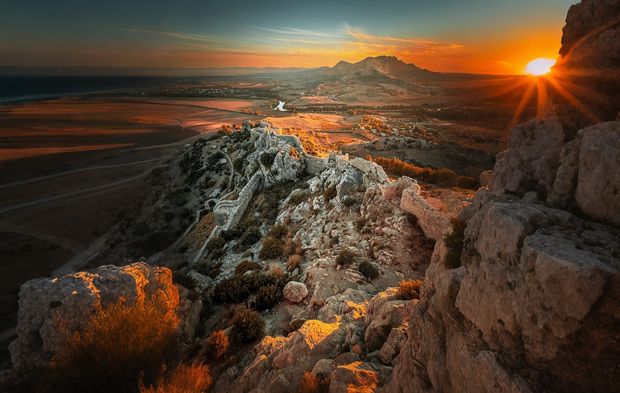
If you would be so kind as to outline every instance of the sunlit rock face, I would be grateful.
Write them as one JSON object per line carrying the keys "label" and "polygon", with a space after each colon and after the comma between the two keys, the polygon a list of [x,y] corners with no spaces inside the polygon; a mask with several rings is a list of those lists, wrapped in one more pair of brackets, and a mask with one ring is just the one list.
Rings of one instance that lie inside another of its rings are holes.
{"label": "sunlit rock face", "polygon": [[[450,268],[444,263],[446,245],[438,240],[422,289],[421,298],[409,317],[409,329],[389,381],[378,389],[385,392],[618,392],[620,352],[618,337],[620,311],[620,122],[575,121],[560,110],[555,117],[534,120],[515,127],[507,150],[499,154],[487,189],[479,190],[470,206],[459,215],[466,223],[460,267]],[[564,33],[562,54],[566,56],[558,71],[568,72],[585,66],[598,75],[617,75],[620,53],[618,33],[620,2],[587,0],[571,8]],[[608,99],[596,116],[614,119],[618,110],[618,89],[609,89],[618,79],[603,87],[595,78],[583,78],[583,85]]]}
{"label": "sunlit rock face", "polygon": [[69,274],[58,278],[42,278],[29,281],[22,285],[19,295],[19,307],[17,331],[18,338],[9,345],[13,364],[16,370],[22,370],[46,368],[54,354],[61,349],[66,333],[78,330],[99,309],[122,299],[129,305],[142,304],[149,299],[157,298],[165,312],[169,312],[171,318],[177,319],[181,335],[190,335],[201,307],[193,307],[179,294],[179,290],[172,280],[172,272],[166,268],[149,266],[144,263],[135,263],[121,267],[109,265],[100,267],[92,271]]}
{"label": "sunlit rock face", "polygon": [[570,7],[566,19],[566,24],[563,30],[562,45],[560,52],[560,58],[554,70],[561,82],[566,81],[573,83],[565,86],[574,95],[587,106],[600,121],[616,119],[620,105],[620,2],[613,0],[585,0]]}

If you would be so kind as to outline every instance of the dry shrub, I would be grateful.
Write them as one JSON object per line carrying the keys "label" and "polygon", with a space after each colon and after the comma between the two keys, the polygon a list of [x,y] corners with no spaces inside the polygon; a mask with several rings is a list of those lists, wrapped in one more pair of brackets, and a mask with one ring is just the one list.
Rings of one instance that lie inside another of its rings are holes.
{"label": "dry shrub", "polygon": [[330,186],[324,190],[323,196],[324,196],[325,203],[327,203],[337,196],[337,190],[335,186]]}
{"label": "dry shrub", "polygon": [[[383,167],[389,173],[400,176],[408,176],[428,183],[452,187],[458,184],[459,178],[457,174],[451,170],[446,168],[435,169],[426,167],[420,167],[401,160],[397,158],[385,157],[372,157],[368,156],[367,159],[373,161]],[[468,179],[463,178],[459,187],[477,189],[477,184],[473,185]]]}
{"label": "dry shrub", "polygon": [[272,237],[281,239],[287,236],[289,232],[287,227],[285,225],[279,224],[275,224],[270,230],[267,235]]}
{"label": "dry shrub", "polygon": [[398,298],[404,300],[419,299],[420,295],[420,288],[422,284],[422,280],[407,280],[399,282],[399,285],[397,294]]}
{"label": "dry shrub", "polygon": [[244,306],[239,306],[234,309],[233,318],[232,316],[233,327],[231,335],[237,343],[249,343],[254,341],[264,335],[265,323],[259,313]]}
{"label": "dry shrub", "polygon": [[299,386],[298,393],[319,393],[319,384],[317,376],[312,373],[313,372],[305,371],[301,379]]}
{"label": "dry shrub", "polygon": [[299,267],[302,260],[302,256],[294,254],[288,257],[286,267],[287,265],[287,269],[288,273],[293,271]]}
{"label": "dry shrub", "polygon": [[55,355],[52,360],[51,374],[49,380],[54,390],[66,392],[138,392],[140,375],[146,383],[152,383],[159,374],[166,361],[171,358],[176,340],[176,333],[179,322],[177,317],[163,299],[154,297],[137,304],[128,304],[122,298],[117,302],[99,310],[76,332],[70,333],[63,322],[59,321],[60,331],[65,330],[64,341],[61,347],[63,350]]}
{"label": "dry shrub", "polygon": [[262,259],[276,259],[284,256],[285,252],[285,244],[283,238],[278,238],[271,236],[267,236],[263,242],[261,250],[258,256]]}
{"label": "dry shrub", "polygon": [[242,275],[247,272],[249,271],[256,270],[261,270],[261,265],[256,262],[251,261],[247,260],[243,260],[236,266],[235,270],[235,274],[238,275]]}
{"label": "dry shrub", "polygon": [[194,364],[190,365],[179,365],[166,376],[159,379],[155,385],[147,388],[140,386],[140,393],[203,393],[211,386],[212,380],[208,366],[201,364]]}
{"label": "dry shrub", "polygon": [[296,243],[292,238],[288,238],[286,242],[285,249],[285,254],[288,256],[295,254],[297,244]]}
{"label": "dry shrub", "polygon": [[207,339],[205,345],[206,353],[211,356],[212,359],[218,359],[224,355],[227,351],[229,347],[229,339],[227,334],[222,330],[216,330],[211,333]]}
{"label": "dry shrub", "polygon": [[290,156],[298,160],[300,159],[299,154],[295,148],[291,147],[289,150],[289,152]]}
{"label": "dry shrub", "polygon": [[273,263],[268,265],[268,274],[278,280],[282,279],[285,275],[283,270],[281,266],[277,263]]}
{"label": "dry shrub", "polygon": [[336,258],[336,263],[337,265],[345,267],[350,265],[354,263],[356,259],[356,254],[351,251],[347,249],[342,249],[339,253]]}

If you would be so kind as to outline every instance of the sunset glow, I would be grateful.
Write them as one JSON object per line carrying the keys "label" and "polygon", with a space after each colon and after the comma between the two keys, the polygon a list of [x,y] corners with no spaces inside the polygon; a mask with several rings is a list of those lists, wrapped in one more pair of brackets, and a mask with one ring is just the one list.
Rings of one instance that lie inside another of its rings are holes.
{"label": "sunset glow", "polygon": [[551,71],[552,66],[557,62],[553,59],[545,58],[537,58],[528,63],[526,67],[526,73],[536,76],[541,76],[547,74]]}

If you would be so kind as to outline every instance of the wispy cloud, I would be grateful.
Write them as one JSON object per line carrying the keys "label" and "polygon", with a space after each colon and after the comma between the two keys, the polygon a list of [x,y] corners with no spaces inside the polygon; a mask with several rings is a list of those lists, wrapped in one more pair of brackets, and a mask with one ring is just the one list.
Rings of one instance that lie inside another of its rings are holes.
{"label": "wispy cloud", "polygon": [[159,35],[178,39],[183,40],[204,42],[207,43],[229,43],[233,42],[232,40],[216,36],[212,36],[195,34],[191,34],[175,32],[163,31],[146,29],[134,28],[122,28],[122,30],[138,33]]}
{"label": "wispy cloud", "polygon": [[460,44],[441,42],[410,37],[397,37],[381,35],[374,35],[363,32],[361,29],[355,28],[345,24],[344,28],[342,30],[345,34],[356,40],[357,42],[371,46],[390,46],[405,49],[440,50],[451,49],[462,49],[464,46]]}
{"label": "wispy cloud", "polygon": [[336,33],[324,32],[312,30],[295,28],[276,28],[258,27],[258,29],[263,31],[285,35],[300,36],[318,37],[329,38],[341,38],[345,36],[340,32]]}

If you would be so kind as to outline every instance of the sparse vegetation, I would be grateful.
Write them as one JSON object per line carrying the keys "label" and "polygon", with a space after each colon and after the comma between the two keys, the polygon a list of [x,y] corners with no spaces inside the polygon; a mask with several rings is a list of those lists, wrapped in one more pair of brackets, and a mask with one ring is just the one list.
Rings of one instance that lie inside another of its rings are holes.
{"label": "sparse vegetation", "polygon": [[420,295],[420,288],[422,284],[422,280],[406,280],[400,282],[398,288],[397,297],[402,300],[419,299]]}
{"label": "sparse vegetation", "polygon": [[64,332],[64,343],[59,347],[63,349],[53,357],[49,383],[54,387],[54,391],[73,392],[137,392],[139,385],[139,376],[148,385],[154,383],[160,372],[161,367],[171,358],[174,347],[176,330],[179,322],[175,314],[166,304],[164,298],[153,298],[137,304],[128,304],[122,299],[98,311],[84,323],[80,330],[71,333],[67,326],[70,321],[58,321],[58,331]]}
{"label": "sparse vegetation", "polygon": [[346,267],[351,265],[355,262],[357,255],[353,252],[347,249],[342,249],[339,253],[336,258],[336,264],[339,266]]}
{"label": "sparse vegetation", "polygon": [[367,261],[363,261],[359,264],[358,269],[367,279],[371,281],[375,279],[379,276],[379,272],[377,268],[371,263]]}
{"label": "sparse vegetation", "polygon": [[214,330],[208,337],[205,343],[205,347],[207,355],[214,359],[218,359],[222,357],[228,350],[229,346],[229,338],[227,334],[222,330]]}
{"label": "sparse vegetation", "polygon": [[239,306],[234,310],[233,319],[232,317],[233,326],[231,334],[235,341],[241,343],[249,343],[254,341],[264,335],[265,323],[259,313],[244,306]]}
{"label": "sparse vegetation", "polygon": [[464,242],[464,232],[467,224],[463,221],[456,218],[452,220],[452,233],[445,235],[444,239],[446,246],[448,250],[446,257],[446,263],[449,267],[454,268],[461,266],[461,258],[462,250]]}

